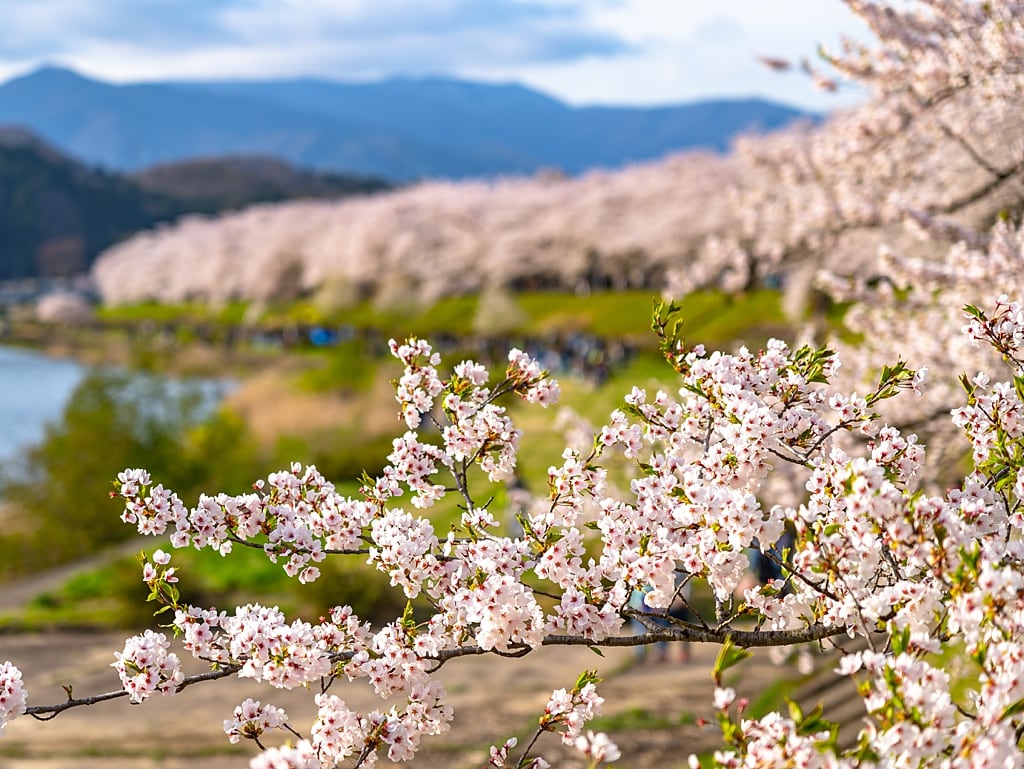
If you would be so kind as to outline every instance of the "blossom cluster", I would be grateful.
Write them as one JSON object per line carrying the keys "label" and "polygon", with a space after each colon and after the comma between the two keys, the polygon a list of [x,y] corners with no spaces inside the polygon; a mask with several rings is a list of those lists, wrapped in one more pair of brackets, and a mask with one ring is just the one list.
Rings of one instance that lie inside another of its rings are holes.
{"label": "blossom cluster", "polygon": [[[677,596],[679,569],[710,584],[725,620],[755,611],[774,629],[813,628],[813,633],[863,632],[883,621],[924,634],[940,597],[921,582],[936,553],[920,544],[938,509],[953,502],[916,502],[906,494],[924,458],[916,438],[877,423],[870,406],[920,384],[914,373],[900,364],[886,369],[873,391],[829,395],[824,385],[840,365],[830,351],[771,341],[763,351],[724,354],[697,348],[671,355],[681,383],[675,394],[634,389],[600,432],[589,457],[569,449],[549,471],[550,497],[522,514],[523,534],[518,539],[500,535],[495,519],[470,493],[467,469],[475,462],[493,477],[492,468],[441,430],[442,448],[426,442],[412,429],[397,441],[383,474],[364,487],[364,501],[344,498],[312,467],[272,474],[254,495],[205,497],[181,518],[195,528],[175,527],[178,539],[223,551],[234,542],[262,546],[272,558],[288,552],[290,562],[322,559],[332,550],[363,554],[411,598],[426,594],[436,611],[424,623],[403,619],[374,631],[343,606],[317,624],[288,621],[278,609],[249,605],[228,613],[176,604],[175,594],[159,590],[165,575],[177,578],[164,555],[146,569],[159,595],[171,603],[186,648],[198,657],[238,668],[238,673],[287,689],[332,677],[363,678],[383,697],[404,694],[407,709],[355,714],[338,696],[322,694],[309,746],[327,764],[382,749],[393,759],[411,756],[423,735],[441,733],[450,717],[440,685],[429,679],[430,661],[467,645],[507,653],[539,646],[552,634],[600,642],[621,632],[631,590],[645,588],[649,607],[666,608]],[[465,360],[442,380],[437,355],[421,340],[392,347],[407,367],[396,396],[408,423],[426,420],[458,429],[503,394],[517,392],[525,398],[546,380],[535,365],[514,351],[505,380],[488,389],[485,369]],[[564,741],[595,759],[608,759],[618,751],[605,737],[584,735],[583,727],[601,705],[592,680],[553,694],[540,724],[561,729]],[[784,581],[748,592],[743,603],[728,609],[749,565],[747,552],[752,543],[767,553],[788,525],[797,535],[790,569],[816,578]],[[463,530],[438,538],[430,521],[390,505],[406,487],[419,500],[427,489],[453,489],[464,498]],[[764,481],[780,461],[802,468],[811,497],[799,508],[763,507],[757,498]],[[642,464],[626,497],[610,497],[600,457],[617,449]],[[151,521],[145,475],[128,472],[126,502],[138,520]],[[490,435],[488,452],[514,457],[518,433],[513,428]],[[833,440],[842,432],[867,437],[861,456],[847,455]],[[559,599],[546,613],[527,576],[558,592]],[[602,535],[597,555],[585,559],[590,527]],[[884,551],[875,536],[881,528],[890,532]]]}
{"label": "blossom cluster", "polygon": [[156,692],[166,695],[173,695],[184,679],[179,658],[175,653],[169,651],[170,645],[166,635],[148,630],[141,635],[132,637],[126,640],[123,650],[115,654],[116,662],[111,664],[117,671],[123,685],[133,702],[140,703]]}
{"label": "blossom cluster", "polygon": [[[317,292],[322,301],[343,303],[352,291],[364,291],[389,301],[413,301],[428,306],[442,297],[484,292],[477,318],[493,317],[510,304],[504,289],[540,276],[569,291],[607,282],[618,288],[643,286],[680,261],[680,254],[695,255],[707,234],[735,230],[738,211],[719,192],[740,180],[736,160],[708,152],[692,151],[616,170],[602,170],[568,178],[515,178],[453,181],[427,180],[388,193],[338,201],[292,201],[211,217],[187,216],[161,229],[140,233],[105,251],[91,273],[105,304],[115,305],[150,300],[164,302],[238,299],[276,300],[280,291]],[[714,280],[718,271],[713,261],[701,257],[699,266]],[[488,294],[499,296],[506,302],[488,307]],[[508,318],[498,316],[499,328],[508,328]]]}
{"label": "blossom cluster", "polygon": [[267,730],[283,727],[288,719],[286,712],[282,709],[269,704],[261,704],[260,701],[248,698],[236,707],[232,718],[224,720],[224,731],[228,736],[231,743],[238,743],[242,738],[257,739]]}
{"label": "blossom cluster", "polygon": [[[585,724],[601,712],[604,698],[597,694],[595,681],[597,676],[591,671],[582,673],[572,690],[560,689],[554,691],[545,707],[544,715],[541,719],[541,725],[547,729],[564,728],[562,739],[565,744],[575,745],[580,737]],[[593,741],[584,738],[585,744],[590,746]]]}
{"label": "blossom cluster", "polygon": [[[471,498],[466,473],[476,464],[494,481],[506,477],[514,466],[519,434],[497,401],[510,393],[545,407],[557,397],[558,387],[532,359],[513,349],[505,378],[490,388],[488,370],[468,360],[456,365],[448,381],[438,374],[439,358],[422,339],[391,346],[406,368],[395,393],[409,427],[445,420],[441,447],[425,442],[413,428],[396,441],[383,474],[364,487],[364,499],[345,498],[314,468],[294,465],[287,471],[272,474],[249,494],[203,496],[191,511],[142,470],[125,470],[117,481],[126,509],[123,519],[144,533],[162,534],[170,529],[173,546],[209,547],[225,555],[238,545],[261,547],[271,559],[286,558],[285,571],[303,582],[318,577],[314,564],[332,553],[360,553],[413,599],[425,591],[439,611],[424,624],[401,620],[374,631],[344,606],[317,622],[289,621],[277,608],[252,604],[227,612],[181,604],[175,584],[179,578],[168,554],[159,550],[142,565],[152,598],[174,610],[173,627],[192,655],[275,687],[292,688],[338,677],[366,680],[381,697],[405,696],[406,706],[357,714],[338,697],[324,693],[316,698],[320,714],[308,740],[310,756],[328,766],[356,754],[368,762],[382,748],[393,761],[410,758],[423,736],[445,732],[452,717],[441,684],[429,678],[430,661],[469,640],[484,649],[506,651],[540,646],[547,631],[568,627],[602,638],[616,631],[623,621],[611,603],[598,611],[580,591],[569,591],[550,618],[546,617],[533,592],[519,581],[528,569],[567,586],[572,582],[580,558],[560,556],[573,541],[574,554],[583,544],[579,529],[559,536],[545,515],[533,522],[535,541],[550,541],[537,553],[530,541],[495,536],[496,520]],[[140,648],[163,648],[154,634],[137,638],[118,659],[134,698],[143,699],[151,690],[171,691],[182,679],[170,671],[177,658],[141,654]],[[437,475],[447,473],[468,504],[461,520],[468,536],[438,538],[430,521],[389,505],[408,488],[417,507],[426,507],[448,491]],[[284,713],[248,700],[224,726],[231,739],[257,738],[267,730],[285,724]],[[611,746],[579,735],[589,712],[561,715],[587,755],[612,755]],[[306,755],[300,745],[266,759],[281,762]]]}
{"label": "blossom cluster", "polygon": [[0,665],[0,736],[5,735],[6,725],[9,721],[25,712],[27,703],[27,693],[23,685],[22,672],[7,660]]}

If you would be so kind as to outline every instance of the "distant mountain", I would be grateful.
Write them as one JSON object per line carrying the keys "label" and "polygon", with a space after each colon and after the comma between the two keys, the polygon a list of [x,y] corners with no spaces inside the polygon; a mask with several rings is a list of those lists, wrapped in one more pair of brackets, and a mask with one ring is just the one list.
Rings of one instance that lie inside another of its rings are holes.
{"label": "distant mountain", "polygon": [[[311,79],[261,82],[178,83],[181,87],[262,101],[301,111],[326,114],[349,121],[377,124],[390,131],[414,131],[418,139],[452,149],[479,146],[481,153],[492,153],[498,166],[503,161],[532,171],[554,167],[572,175],[596,167],[618,167],[627,163],[653,159],[684,149],[727,150],[733,138],[745,132],[767,132],[800,118],[817,118],[788,107],[758,99],[700,101],[690,104],[650,108],[602,107],[573,108],[544,94],[516,84],[493,85],[437,78],[398,78],[377,83],[350,84]],[[515,172],[517,167],[496,168],[494,173]]]}
{"label": "distant mountain", "polygon": [[136,232],[191,212],[216,213],[258,202],[315,197],[336,198],[388,187],[378,180],[296,170],[280,161],[257,158],[231,158],[157,167],[132,178],[88,167],[70,159],[22,127],[0,127],[0,280],[40,276],[49,277],[84,273],[102,250]]}
{"label": "distant mountain", "polygon": [[724,151],[738,133],[773,130],[796,119],[815,117],[787,107],[757,99],[709,101],[655,108],[573,107],[517,84],[492,85],[437,78],[389,80],[377,83],[357,84],[310,79],[254,82],[178,82],[114,85],[88,79],[68,70],[49,67],[0,85],[0,121],[26,125],[63,150],[112,170],[130,170],[196,156],[251,154],[275,156],[306,168],[352,172],[401,179],[531,173],[541,169],[559,169],[569,174],[656,158],[673,151],[696,148]]}

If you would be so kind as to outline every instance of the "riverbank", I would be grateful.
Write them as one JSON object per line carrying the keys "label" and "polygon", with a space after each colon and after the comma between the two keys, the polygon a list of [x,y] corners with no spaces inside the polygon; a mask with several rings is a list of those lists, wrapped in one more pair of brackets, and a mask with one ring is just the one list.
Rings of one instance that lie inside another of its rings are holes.
{"label": "riverbank", "polygon": [[194,340],[184,342],[142,331],[135,333],[122,328],[107,328],[100,326],[70,326],[24,321],[16,323],[8,323],[0,337],[0,345],[34,351],[52,358],[72,360],[86,366],[106,365],[157,372],[177,377],[240,378],[263,369],[279,357],[277,351],[254,349],[226,349],[220,345]]}

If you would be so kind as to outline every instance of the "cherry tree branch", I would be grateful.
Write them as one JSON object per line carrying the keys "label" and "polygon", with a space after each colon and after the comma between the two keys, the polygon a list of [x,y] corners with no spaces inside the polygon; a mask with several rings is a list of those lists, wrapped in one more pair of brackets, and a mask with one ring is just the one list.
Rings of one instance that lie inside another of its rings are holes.
{"label": "cherry tree branch", "polygon": [[[817,624],[798,629],[765,631],[761,630],[746,631],[729,628],[703,628],[685,624],[666,628],[650,629],[647,633],[619,636],[598,640],[583,636],[550,634],[544,637],[541,646],[583,646],[603,648],[615,648],[643,646],[659,642],[687,641],[692,642],[722,644],[729,641],[737,647],[750,648],[785,646],[817,641],[847,633],[846,628]],[[85,707],[130,696],[124,689],[80,698],[69,697],[62,704],[29,706],[24,713],[44,722],[66,711],[78,707]],[[486,649],[476,645],[467,645],[444,650],[426,660],[436,660],[439,664],[435,670],[448,661],[461,657],[489,655],[519,658],[535,650],[525,645],[513,645],[510,651]],[[176,694],[195,684],[229,677],[239,672],[244,665],[238,662],[224,665],[215,670],[185,677],[175,689]],[[352,652],[340,652],[329,655],[334,663],[352,658]],[[644,617],[643,612],[637,612],[638,618]]]}
{"label": "cherry tree branch", "polygon": [[[40,720],[51,720],[64,711],[77,707],[88,706],[111,700],[127,697],[129,693],[125,690],[121,690],[80,698],[69,697],[65,702],[54,705],[32,706],[25,709],[25,714]],[[242,664],[229,664],[212,671],[187,677],[175,688],[175,693],[180,692],[186,688],[197,683],[221,679],[235,674],[242,668]]]}

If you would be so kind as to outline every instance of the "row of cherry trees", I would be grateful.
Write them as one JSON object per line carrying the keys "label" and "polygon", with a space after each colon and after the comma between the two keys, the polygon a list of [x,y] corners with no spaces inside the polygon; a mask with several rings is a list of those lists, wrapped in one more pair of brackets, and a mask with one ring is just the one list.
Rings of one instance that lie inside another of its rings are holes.
{"label": "row of cherry trees", "polygon": [[[185,651],[211,664],[211,673],[187,677],[167,635],[150,631],[128,640],[114,662],[124,689],[47,706],[29,702],[14,664],[0,665],[0,725],[25,714],[42,718],[105,699],[128,697],[137,702],[228,676],[250,677],[272,688],[308,687],[319,712],[309,729],[298,728],[279,707],[246,700],[224,726],[230,740],[253,739],[260,750],[252,766],[326,767],[410,759],[423,739],[445,733],[453,715],[435,670],[468,655],[522,656],[543,645],[627,646],[674,639],[721,644],[714,699],[724,747],[709,760],[717,766],[875,767],[880,766],[1016,767],[1024,763],[1024,510],[1024,307],[1009,295],[1020,291],[1024,250],[1016,193],[1024,159],[1010,110],[1022,101],[1024,3],[1010,1],[877,3],[847,1],[877,35],[872,48],[850,44],[827,60],[833,69],[873,88],[872,102],[797,140],[790,133],[758,161],[777,169],[777,183],[745,199],[750,225],[731,245],[758,263],[771,263],[796,245],[813,254],[832,248],[860,226],[886,227],[909,217],[923,238],[915,254],[887,251],[873,276],[824,275],[821,286],[854,303],[845,322],[861,336],[855,344],[791,346],[775,340],[759,351],[716,352],[683,342],[674,304],[661,307],[653,324],[679,383],[673,392],[634,388],[585,450],[568,449],[548,473],[548,493],[520,514],[521,534],[510,537],[488,509],[489,487],[513,476],[520,437],[507,408],[513,396],[542,408],[557,400],[558,388],[528,356],[513,350],[498,381],[470,360],[446,368],[425,340],[391,345],[405,370],[395,392],[405,427],[379,477],[365,478],[358,498],[344,497],[313,468],[297,464],[256,484],[250,494],[204,496],[192,508],[141,470],[126,470],[116,481],[125,521],[146,535],[169,536],[172,548],[260,548],[300,582],[315,581],[325,557],[363,559],[388,575],[396,589],[430,607],[375,628],[341,606],[316,623],[287,618],[274,608],[251,604],[224,611],[191,606],[181,600],[172,556],[160,549],[145,562],[142,577]],[[840,647],[859,638],[865,650],[844,654],[835,674],[854,677],[864,704],[864,726],[854,747],[841,747],[825,718],[777,713],[749,719],[720,675],[750,648],[819,641]],[[586,670],[572,687],[553,692],[536,730],[558,732],[594,765],[620,754],[609,737],[585,729],[602,704],[595,674]],[[645,588],[650,608],[664,611],[685,591],[676,574],[706,581],[715,599],[715,616],[663,622],[628,605],[632,591]],[[509,742],[491,749],[491,767],[543,767],[534,745]],[[743,584],[751,546],[777,562],[782,578],[751,588]],[[356,713],[340,698],[346,681],[369,686],[383,699],[379,709]],[[427,511],[445,497],[455,497],[462,512],[457,528],[438,533]],[[636,469],[627,489],[610,484],[608,467],[622,456]],[[916,433],[925,433],[941,447],[929,454]],[[772,547],[786,530],[792,542],[782,554]],[[967,661],[956,677],[945,662],[955,657]],[[627,620],[643,622],[645,633],[629,634]],[[990,217],[971,209],[987,201]]]}
{"label": "row of cherry trees", "polygon": [[667,270],[683,256],[695,254],[709,233],[732,229],[736,218],[728,199],[717,192],[738,182],[734,159],[691,153],[615,171],[594,171],[577,178],[547,177],[448,182],[430,181],[383,195],[334,201],[308,201],[259,206],[221,217],[188,216],[173,226],[139,234],[105,252],[91,274],[106,303],[120,304],[144,301],[179,302],[191,299],[222,301],[230,299],[273,300],[317,291],[327,306],[370,296],[383,303],[399,300],[432,303],[439,298],[487,289],[529,286],[575,290],[660,286]]}

